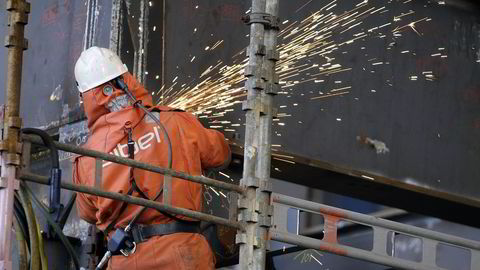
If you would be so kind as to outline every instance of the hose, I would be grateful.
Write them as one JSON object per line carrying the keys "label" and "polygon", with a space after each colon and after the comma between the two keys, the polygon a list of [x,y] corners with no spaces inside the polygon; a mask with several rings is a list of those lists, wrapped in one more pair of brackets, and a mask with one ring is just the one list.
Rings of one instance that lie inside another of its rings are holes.
{"label": "hose", "polygon": [[57,223],[59,224],[60,228],[62,228],[63,229],[66,223],[72,208],[76,200],[77,194],[78,193],[72,193],[72,194],[67,204],[64,209],[64,211],[62,215],[59,219]]}
{"label": "hose", "polygon": [[28,233],[30,237],[30,254],[31,254],[30,258],[31,262],[30,266],[30,270],[40,270],[41,265],[39,251],[39,247],[38,238],[36,237],[37,233],[37,227],[33,210],[31,202],[28,198],[28,194],[21,188],[19,192],[21,202],[25,211],[28,224]]}
{"label": "hose", "polygon": [[55,232],[62,242],[73,261],[76,270],[80,269],[79,259],[73,247],[58,225],[52,218],[49,213],[45,206],[37,199],[30,188],[26,184],[22,182],[21,185],[21,189],[26,191],[27,195],[31,198],[33,202],[46,218],[49,225],[53,228]]}
{"label": "hose", "polygon": [[[114,83],[122,90],[123,90],[134,103],[134,106],[138,106],[140,108],[153,120],[154,120],[158,127],[160,127],[166,139],[168,147],[168,169],[172,169],[173,160],[172,155],[172,145],[171,140],[165,127],[155,115],[150,111],[140,102],[136,98],[133,94],[128,88],[127,84],[123,81],[123,77],[121,76],[114,79]],[[144,212],[149,208],[144,207],[138,211],[128,225],[127,228],[131,228],[137,221]],[[161,196],[163,192],[163,187],[156,195],[153,200],[155,201]]]}
{"label": "hose", "polygon": [[37,221],[36,225],[37,229],[37,235],[39,243],[39,253],[40,257],[41,265],[42,270],[48,270],[48,260],[45,254],[43,238],[39,223]]}
{"label": "hose", "polygon": [[16,219],[26,241],[28,250],[30,251],[30,241],[28,231],[28,224],[25,213],[24,209],[20,201],[19,196],[17,192],[15,192],[14,197],[14,214],[16,218]]}
{"label": "hose", "polygon": [[14,219],[14,226],[16,234],[17,245],[19,257],[19,270],[26,270],[28,269],[27,262],[27,258],[28,256],[27,251],[25,238],[23,233],[17,220],[18,219]]}

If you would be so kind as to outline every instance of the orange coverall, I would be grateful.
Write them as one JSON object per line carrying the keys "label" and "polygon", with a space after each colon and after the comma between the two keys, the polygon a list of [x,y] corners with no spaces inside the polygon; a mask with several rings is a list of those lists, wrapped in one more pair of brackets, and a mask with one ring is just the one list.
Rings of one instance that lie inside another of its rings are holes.
{"label": "orange coverall", "polygon": [[[125,157],[128,157],[127,136],[124,127],[133,126],[133,139],[135,143],[135,160],[159,166],[166,167],[168,162],[168,147],[160,128],[140,109],[121,102],[124,94],[121,90],[114,88],[113,94],[103,90],[106,83],[83,94],[83,102],[88,121],[88,126],[91,136],[84,147]],[[179,112],[163,106],[154,107],[162,112],[156,114],[167,130],[172,143],[173,169],[195,175],[201,175],[204,169],[223,166],[229,159],[230,151],[224,137],[220,132],[207,129],[191,114],[184,112]],[[109,263],[108,269],[160,269],[164,270],[209,269],[214,269],[214,257],[210,247],[203,235],[191,233],[176,233],[168,235],[151,237],[148,241],[138,244],[136,252],[129,257],[113,256]],[[124,228],[142,206],[130,204],[119,214],[122,202],[100,197],[79,193],[76,202],[78,213],[81,218],[103,230],[120,214],[116,227]],[[76,184],[100,187],[107,191],[125,193],[131,188],[129,167],[104,161],[102,165],[102,183],[95,183],[95,158],[82,156],[76,158],[74,164],[73,179]],[[180,179],[172,178],[172,205],[201,212],[203,198],[202,185]],[[133,169],[134,178],[138,186],[151,200],[163,186],[163,175],[138,169]],[[146,106],[152,106],[152,98],[144,88],[133,77],[130,73],[124,73],[124,80],[133,94]],[[136,224],[161,224],[171,222],[172,219],[153,209],[147,209]],[[163,194],[157,201],[163,201]],[[140,196],[134,191],[133,196]]]}

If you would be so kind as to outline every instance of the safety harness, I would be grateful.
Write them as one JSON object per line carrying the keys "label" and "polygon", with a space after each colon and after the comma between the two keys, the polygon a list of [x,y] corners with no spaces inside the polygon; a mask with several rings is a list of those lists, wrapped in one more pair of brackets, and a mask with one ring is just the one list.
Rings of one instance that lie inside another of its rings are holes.
{"label": "safety harness", "polygon": [[[108,241],[108,248],[112,255],[117,255],[122,254],[125,256],[135,253],[136,244],[146,241],[153,236],[159,236],[177,233],[201,233],[200,225],[200,221],[189,221],[181,219],[169,213],[163,211],[159,211],[164,215],[174,220],[171,223],[150,225],[134,224],[128,231],[123,228],[117,228],[114,234]],[[131,160],[135,158],[135,143],[133,139],[133,128],[131,122],[127,122],[124,127],[124,130],[127,137],[128,156]],[[135,191],[141,197],[150,201],[150,199],[141,189],[135,180],[133,170],[135,169],[130,167],[129,170],[130,186],[131,186],[127,193],[130,197]],[[123,202],[116,216],[103,232],[106,237],[114,230],[120,217],[126,209],[129,203]],[[153,111],[161,112],[158,108],[153,108]],[[159,194],[163,193],[163,188],[161,189]],[[177,112],[182,110],[173,110]]]}
{"label": "safety harness", "polygon": [[[129,223],[127,227],[123,228],[117,228],[108,242],[108,250],[96,268],[98,270],[103,268],[112,255],[122,254],[128,256],[136,252],[136,244],[145,241],[150,237],[183,232],[192,233],[196,233],[200,232],[200,222],[195,222],[183,220],[171,214],[160,211],[163,215],[175,220],[169,223],[165,224],[147,225],[149,226],[137,225],[136,223],[146,208],[143,208]],[[169,168],[171,168],[171,142],[165,129],[157,117],[152,114],[152,111],[156,109],[160,114],[161,110],[154,108],[150,111],[147,107],[143,106],[141,100],[137,100],[135,96],[129,90],[122,77],[120,76],[113,80],[117,87],[125,92],[134,103],[132,107],[138,107],[144,110],[145,114],[144,116],[149,115],[163,130],[169,144]],[[128,153],[130,159],[134,159],[135,143],[133,140],[133,128],[129,122],[125,126],[125,132],[127,136]],[[132,195],[135,190],[142,198],[150,200],[138,186],[135,180],[132,167],[129,174],[131,187],[127,193],[128,195]],[[105,235],[108,239],[108,235],[116,226],[119,218],[125,210],[128,204],[123,202],[118,214],[114,219],[107,227],[104,232]],[[156,195],[155,200],[159,198],[163,192],[163,187]]]}

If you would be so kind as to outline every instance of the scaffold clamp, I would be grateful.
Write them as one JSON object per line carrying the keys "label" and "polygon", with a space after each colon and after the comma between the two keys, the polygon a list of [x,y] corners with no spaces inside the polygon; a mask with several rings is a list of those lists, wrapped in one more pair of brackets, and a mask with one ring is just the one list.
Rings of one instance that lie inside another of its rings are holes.
{"label": "scaffold clamp", "polygon": [[280,23],[280,21],[279,17],[270,15],[271,14],[263,13],[250,13],[242,18],[242,20],[245,24],[250,25],[254,23],[259,23],[264,25],[266,29],[279,29]]}

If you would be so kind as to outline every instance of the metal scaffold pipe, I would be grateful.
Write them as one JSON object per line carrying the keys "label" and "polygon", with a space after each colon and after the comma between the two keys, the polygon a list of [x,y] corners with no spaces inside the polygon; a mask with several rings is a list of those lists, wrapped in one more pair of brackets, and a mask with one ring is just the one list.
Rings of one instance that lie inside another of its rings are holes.
{"label": "metal scaffold pipe", "polygon": [[[180,208],[150,200],[114,192],[110,192],[104,191],[98,188],[74,184],[66,182],[62,182],[61,187],[65,189],[78,192],[107,198],[126,202],[132,204],[144,206],[161,211],[165,211],[173,214],[182,215],[191,218],[223,225],[241,230],[244,227],[242,223],[207,214],[187,209]],[[24,181],[28,181],[46,185],[50,184],[48,177],[38,175],[26,172],[22,172],[19,178]]]}
{"label": "metal scaffold pipe", "polygon": [[15,177],[17,166],[20,165],[22,146],[19,140],[19,135],[22,122],[19,114],[20,106],[21,81],[22,75],[23,51],[27,49],[28,45],[27,41],[24,37],[24,30],[25,26],[28,22],[28,14],[30,11],[30,4],[22,0],[10,0],[6,2],[6,8],[9,13],[8,20],[9,29],[5,41],[5,45],[8,49],[6,85],[5,96],[5,107],[3,117],[3,136],[0,144],[1,158],[0,204],[0,270],[9,270],[12,268],[11,257],[11,233],[13,209],[13,198],[15,188],[18,184]]}
{"label": "metal scaffold pipe", "polygon": [[265,83],[265,88],[261,93],[260,98],[262,111],[259,116],[260,118],[258,130],[259,144],[258,158],[256,172],[260,182],[259,188],[257,191],[259,222],[257,230],[257,234],[259,245],[254,251],[255,260],[257,264],[257,269],[265,269],[266,261],[266,251],[269,235],[269,230],[272,225],[272,217],[273,211],[270,198],[272,192],[270,178],[271,168],[272,123],[274,114],[273,99],[279,88],[279,82],[275,67],[279,57],[277,50],[277,39],[279,27],[278,17],[279,5],[279,0],[266,0],[265,17],[268,22],[265,27],[265,36],[264,40],[265,48],[265,53],[263,66]]}
{"label": "metal scaffold pipe", "polygon": [[342,209],[314,202],[304,200],[280,194],[273,193],[272,197],[272,201],[278,203],[289,206],[309,212],[340,217],[346,220],[356,222],[360,224],[367,224],[373,226],[379,226],[394,231],[408,235],[413,235],[427,238],[447,243],[453,245],[457,245],[463,247],[480,250],[480,242],[459,237],[438,232],[405,224],[395,222],[368,215]]}
{"label": "metal scaffold pipe", "polygon": [[[265,37],[265,26],[267,22],[265,19],[266,0],[252,0],[252,5],[251,12],[245,17],[245,21],[250,27],[250,44],[247,51],[249,59],[245,70],[247,97],[243,104],[242,109],[246,112],[245,147],[243,175],[240,184],[246,188],[246,192],[239,200],[239,220],[246,222],[245,231],[238,231],[236,241],[240,245],[239,258],[240,269],[245,270],[261,269],[265,258],[255,258],[256,249],[265,249],[266,239],[260,239],[257,233],[259,225],[259,198],[257,194],[261,179],[257,176],[257,168],[259,160],[259,149],[261,144],[258,129],[259,118],[262,111],[262,102],[260,92],[265,89],[265,84],[263,70],[263,66],[265,51],[264,39]],[[263,251],[259,256],[265,256]]]}
{"label": "metal scaffold pipe", "polygon": [[[134,160],[113,155],[93,150],[58,142],[54,142],[54,146],[58,149],[63,151],[75,153],[80,155],[92,157],[124,165],[157,173],[165,175],[170,175],[174,177],[219,188],[239,193],[243,193],[245,189],[240,186],[234,184],[228,183],[202,176],[193,176],[186,173],[152,165]],[[39,145],[44,145],[40,138],[28,135],[22,135],[23,140]]]}

